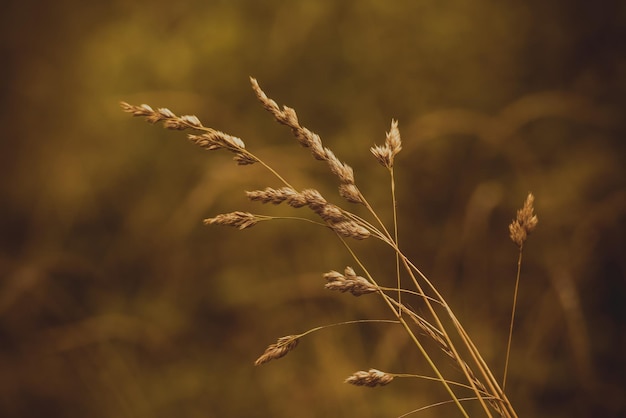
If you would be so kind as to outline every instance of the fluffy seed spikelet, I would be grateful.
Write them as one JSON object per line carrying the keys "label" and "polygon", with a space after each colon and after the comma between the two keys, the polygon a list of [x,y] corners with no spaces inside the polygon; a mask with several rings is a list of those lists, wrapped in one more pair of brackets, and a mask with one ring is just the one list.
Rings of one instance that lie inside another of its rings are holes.
{"label": "fluffy seed spikelet", "polygon": [[229,226],[236,227],[241,230],[252,227],[258,223],[260,219],[253,214],[246,212],[238,211],[234,212],[223,214],[218,215],[212,218],[205,219],[203,222],[206,225],[211,225],[215,224],[225,226]]}
{"label": "fluffy seed spikelet", "polygon": [[153,123],[162,122],[164,127],[168,129],[177,130],[193,129],[199,131],[204,131],[201,135],[189,134],[188,139],[193,143],[205,149],[210,150],[225,149],[235,154],[234,160],[240,165],[249,165],[258,162],[258,159],[245,150],[245,144],[241,139],[224,133],[211,128],[204,127],[198,118],[193,115],[189,115],[177,116],[170,110],[166,108],[160,108],[155,110],[147,104],[143,104],[139,106],[131,105],[125,102],[121,102],[120,105],[124,111],[130,113],[134,116],[138,116],[145,117],[146,121]]}
{"label": "fluffy seed spikelet", "polygon": [[374,285],[364,278],[356,275],[355,271],[350,267],[345,268],[345,274],[342,274],[336,271],[331,271],[325,274],[324,277],[327,281],[325,288],[329,290],[336,290],[342,292],[349,292],[355,296],[359,296],[377,291],[377,289]]}
{"label": "fluffy seed spikelet", "polygon": [[522,209],[517,210],[517,217],[509,226],[510,236],[511,240],[521,249],[529,234],[535,229],[538,222],[538,218],[534,213],[534,209],[533,205],[534,201],[534,197],[532,193],[529,193],[523,205]]}
{"label": "fluffy seed spikelet", "polygon": [[349,189],[350,193],[343,192],[342,189],[345,185],[350,185],[354,186],[355,182],[353,169],[348,165],[340,161],[330,149],[323,147],[320,137],[306,128],[300,125],[295,110],[286,106],[281,110],[277,103],[266,95],[260,87],[256,79],[251,77],[250,79],[254,92],[264,108],[270,112],[278,122],[291,128],[293,134],[302,146],[309,148],[315,159],[322,161],[326,161],[332,173],[338,177],[341,183],[340,190],[341,195],[351,202],[356,203],[363,203],[359,193],[354,193],[356,187]]}
{"label": "fluffy seed spikelet", "polygon": [[346,237],[361,240],[369,238],[371,234],[369,230],[353,221],[345,221],[341,222],[330,224],[330,228],[340,235]]}
{"label": "fluffy seed spikelet", "polygon": [[342,197],[351,203],[362,204],[364,203],[363,198],[358,188],[355,184],[341,184],[339,187],[339,192]]}
{"label": "fluffy seed spikelet", "polygon": [[308,206],[325,221],[332,223],[341,222],[347,220],[343,212],[338,206],[328,203],[318,191],[314,189],[307,189],[300,193],[289,187],[285,187],[278,189],[274,189],[269,187],[263,190],[250,191],[246,192],[247,197],[252,200],[264,203],[280,204],[284,202],[295,208],[299,208],[303,206]]}
{"label": "fluffy seed spikelet", "polygon": [[256,157],[251,154],[247,153],[236,153],[235,157],[233,157],[233,159],[237,164],[242,166],[245,165],[250,165],[255,163],[259,161]]}
{"label": "fluffy seed spikelet", "polygon": [[368,371],[358,371],[353,374],[343,382],[358,386],[365,386],[370,387],[383,386],[389,384],[394,378],[394,376],[376,369],[371,369]]}
{"label": "fluffy seed spikelet", "polygon": [[386,135],[386,140],[384,146],[376,146],[371,148],[371,153],[375,156],[379,163],[389,169],[393,167],[394,159],[396,155],[402,150],[401,139],[398,127],[398,122],[392,119],[390,131]]}
{"label": "fluffy seed spikelet", "polygon": [[254,93],[265,109],[271,113],[278,122],[291,128],[293,134],[303,147],[310,148],[314,157],[319,160],[326,160],[324,149],[322,145],[320,137],[316,134],[305,128],[300,125],[295,110],[286,106],[281,110],[277,103],[266,95],[260,87],[256,79],[251,77],[250,79]]}
{"label": "fluffy seed spikelet", "polygon": [[262,203],[271,203],[277,205],[287,201],[292,207],[301,207],[306,205],[306,200],[297,192],[294,189],[287,187],[276,189],[268,187],[263,190],[247,191],[246,196],[253,201],[259,201]]}
{"label": "fluffy seed spikelet", "polygon": [[340,161],[330,149],[325,148],[326,159],[328,163],[332,173],[336,175],[342,183],[349,184],[354,184],[355,181],[353,169],[348,165]]}
{"label": "fluffy seed spikelet", "polygon": [[238,152],[245,149],[245,144],[241,139],[216,130],[211,130],[200,135],[189,134],[188,139],[193,143],[208,150],[226,149],[233,152]]}
{"label": "fluffy seed spikelet", "polygon": [[193,115],[185,115],[178,117],[173,112],[166,108],[160,108],[155,111],[151,106],[144,104],[138,106],[129,104],[125,102],[120,102],[120,105],[124,111],[130,113],[134,116],[138,116],[145,117],[147,122],[154,123],[163,122],[163,126],[168,129],[178,130],[182,130],[190,128],[195,129],[202,129],[203,126],[198,118]]}
{"label": "fluffy seed spikelet", "polygon": [[299,341],[299,336],[289,335],[290,336],[280,337],[277,342],[268,346],[265,351],[254,363],[255,366],[257,366],[268,362],[272,360],[278,359],[284,356],[291,351],[298,345]]}

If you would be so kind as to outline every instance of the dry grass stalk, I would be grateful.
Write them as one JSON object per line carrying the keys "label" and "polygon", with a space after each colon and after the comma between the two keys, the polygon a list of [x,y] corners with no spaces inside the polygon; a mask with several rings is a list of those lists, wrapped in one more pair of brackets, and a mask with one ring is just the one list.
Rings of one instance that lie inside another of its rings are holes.
{"label": "dry grass stalk", "polygon": [[174,130],[180,130],[191,129],[205,132],[200,135],[189,134],[188,139],[193,143],[207,150],[212,150],[225,149],[235,154],[234,160],[240,165],[249,165],[260,161],[251,154],[245,150],[245,144],[241,139],[210,128],[205,127],[195,115],[184,115],[179,117],[167,108],[159,108],[156,111],[146,103],[138,106],[132,105],[121,101],[120,105],[124,111],[138,117],[145,117],[146,121],[154,124],[159,122],[163,123],[164,128]]}
{"label": "dry grass stalk", "polygon": [[290,206],[297,208],[306,205],[322,219],[326,222],[329,227],[343,237],[353,238],[359,240],[368,238],[371,234],[369,230],[364,226],[350,218],[348,218],[342,209],[335,205],[328,203],[318,191],[314,189],[307,189],[300,193],[288,187],[278,189],[268,188],[267,189],[246,192],[246,194],[251,200],[266,203],[279,204],[286,201]]}
{"label": "dry grass stalk", "polygon": [[354,173],[352,168],[348,165],[341,162],[329,148],[325,148],[322,144],[321,138],[316,134],[305,128],[300,125],[295,110],[286,106],[281,110],[276,102],[268,97],[260,87],[256,79],[250,78],[254,92],[264,108],[270,112],[278,122],[291,128],[292,132],[301,145],[310,149],[315,159],[327,162],[332,173],[338,177],[341,183],[339,190],[341,196],[352,203],[364,203],[361,194],[355,184]]}
{"label": "dry grass stalk", "polygon": [[383,386],[388,384],[395,379],[393,375],[372,368],[367,371],[358,371],[354,373],[349,377],[345,379],[345,383],[348,383],[357,386],[363,386],[370,387]]}
{"label": "dry grass stalk", "polygon": [[502,390],[505,390],[507,377],[510,354],[517,302],[521,272],[521,268],[524,244],[528,236],[536,227],[538,223],[538,218],[534,213],[534,197],[532,193],[529,193],[521,209],[517,210],[517,214],[516,219],[509,225],[510,239],[518,246],[519,250],[517,270],[509,331],[506,353],[504,372],[502,382]]}
{"label": "dry grass stalk", "polygon": [[[375,220],[376,227],[362,218],[329,202],[315,189],[296,190],[276,171],[246,149],[243,140],[202,125],[197,117],[191,115],[177,116],[167,108],[154,109],[147,105],[135,106],[121,102],[123,110],[137,116],[143,117],[150,123],[162,123],[165,128],[175,130],[191,129],[201,133],[187,135],[190,141],[207,150],[224,149],[235,154],[235,161],[241,165],[258,163],[267,169],[283,183],[284,187],[250,191],[245,193],[250,200],[278,205],[284,202],[295,208],[308,207],[324,221],[325,225],[336,233],[367,277],[358,276],[350,266],[345,269],[344,275],[334,270],[325,274],[326,288],[358,296],[378,292],[397,320],[356,320],[331,325],[368,322],[391,322],[401,324],[414,344],[436,376],[427,379],[439,381],[443,385],[461,414],[468,418],[467,412],[460,401],[464,399],[476,399],[481,405],[485,414],[491,418],[493,411],[505,418],[517,418],[515,411],[503,391],[505,382],[521,262],[522,247],[528,236],[535,228],[538,221],[533,208],[534,197],[531,193],[509,227],[510,237],[520,250],[515,294],[502,390],[488,366],[443,297],[432,283],[400,250],[398,240],[394,170],[394,160],[402,148],[398,122],[393,119],[383,145],[372,147],[371,151],[377,161],[390,172],[393,213],[393,236],[357,187],[352,168],[339,160],[331,150],[323,146],[320,136],[300,125],[295,110],[286,106],[281,109],[274,100],[268,98],[255,79],[251,78],[252,88],[265,109],[269,111],[279,123],[288,126],[301,145],[309,149],[315,159],[327,162],[331,172],[340,180],[339,194],[350,202],[364,205]],[[380,239],[394,250],[396,257],[397,295],[397,300],[382,292],[391,288],[380,287],[343,237],[365,239],[372,235]],[[424,335],[431,340],[459,366],[468,384],[446,380],[417,335]],[[237,211],[205,219],[203,223],[231,226],[244,230],[272,217]],[[282,337],[268,347],[254,363],[259,365],[284,356],[298,345],[300,337],[328,326],[314,328],[302,334]],[[372,387],[387,385],[395,376],[375,369],[355,373],[345,381],[355,385]],[[432,320],[427,320],[401,302],[401,292],[409,292],[421,297]],[[416,290],[401,289],[400,268],[405,268]],[[475,398],[459,398],[450,385],[462,386],[473,391]],[[444,325],[432,303],[436,303],[452,321],[452,327]],[[457,332],[459,342],[453,343],[450,333]],[[409,321],[405,320],[401,313],[408,313]],[[464,350],[459,351],[455,344],[459,344]],[[464,359],[467,354],[472,366]],[[430,291],[428,295],[424,290],[422,284]]]}

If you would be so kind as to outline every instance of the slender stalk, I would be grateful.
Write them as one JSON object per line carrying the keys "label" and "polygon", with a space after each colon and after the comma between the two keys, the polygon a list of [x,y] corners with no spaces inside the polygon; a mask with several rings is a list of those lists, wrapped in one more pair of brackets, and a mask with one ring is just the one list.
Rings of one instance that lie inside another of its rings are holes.
{"label": "slender stalk", "polygon": [[[432,408],[452,403],[452,400],[447,400],[428,405],[408,412],[397,417],[398,418],[404,418],[415,413],[416,413]],[[477,399],[477,397],[467,397],[465,398],[459,398],[459,401],[463,402],[472,401]],[[496,399],[494,398],[487,398],[490,399]]]}
{"label": "slender stalk", "polygon": [[[390,174],[391,189],[393,212],[394,238],[395,246],[399,248],[398,230],[397,207],[397,203],[395,191],[395,184],[394,171],[393,166],[389,168]],[[399,305],[401,303],[401,299],[402,293],[401,294],[400,256],[397,251],[395,253],[396,263],[396,267],[397,285],[398,291],[397,296]],[[402,315],[402,310],[399,308],[398,315]]]}
{"label": "slender stalk", "polygon": [[[492,418],[491,413],[473,379],[467,365],[463,362],[456,348],[439,317],[433,307],[431,303],[427,298],[423,298],[432,316],[435,320],[438,327],[446,341],[449,348],[475,393],[484,410],[488,417]],[[402,255],[402,259],[419,293],[424,293],[422,288],[410,267],[406,258]],[[436,296],[440,299],[445,310],[450,314],[451,310],[449,306],[437,291]],[[417,270],[423,279],[426,277],[418,270]],[[433,289],[434,287],[426,278],[426,281]],[[463,342],[469,347],[465,341]]]}
{"label": "slender stalk", "polygon": [[512,309],[509,332],[507,346],[505,364],[503,377],[502,384],[502,390],[504,391],[506,384],[506,380],[507,378],[509,361],[512,338],[516,308],[520,278],[522,259],[523,250],[523,246],[520,246],[517,268],[516,280],[514,292],[513,302]]}
{"label": "slender stalk", "polygon": [[[424,380],[439,381],[439,379],[435,377],[422,375],[403,373],[390,373],[386,373],[390,375],[397,378],[415,378]],[[461,387],[468,389],[472,389],[471,386],[458,382],[447,380],[450,385]],[[485,396],[490,397],[491,395],[485,392],[482,392]]]}
{"label": "slender stalk", "polygon": [[[412,266],[426,282],[435,291],[437,296],[441,301],[446,311],[451,312],[451,310],[441,295],[436,290],[433,285],[420,270],[416,267],[407,259],[394,242],[384,224],[365,197],[361,193],[361,200],[370,213],[380,225],[385,236],[380,238],[390,245],[401,260],[409,274],[418,292],[422,294],[426,304],[431,314],[435,320],[438,328],[442,334],[456,359],[461,359],[451,339],[437,314],[413,273],[410,266]],[[488,417],[492,418],[491,412],[485,403],[468,370],[466,365],[459,361],[459,365],[465,376],[472,387]],[[344,244],[348,249],[362,269],[367,272],[367,270],[358,259],[344,240]],[[387,300],[386,301],[394,311],[400,320],[400,316],[394,308],[392,303]],[[442,379],[442,382],[450,393],[453,393]],[[368,278],[377,286],[373,278],[368,273]],[[463,409],[459,402],[459,408]]]}
{"label": "slender stalk", "polygon": [[[436,298],[440,300],[442,305],[448,314],[464,343],[468,349],[475,363],[478,367],[480,372],[485,379],[485,382],[489,387],[493,394],[497,395],[496,399],[502,399],[501,404],[505,407],[506,417],[517,417],[517,415],[505,394],[499,386],[498,382],[493,375],[490,369],[482,357],[479,351],[443,297],[436,288],[420,270],[409,260],[403,256],[403,260],[425,281],[435,294]],[[414,276],[410,276],[415,280]]]}
{"label": "slender stalk", "polygon": [[[387,296],[381,291],[380,293],[386,303],[395,315],[407,332],[408,335],[417,347],[428,364],[436,375],[438,380],[442,383],[456,405],[465,418],[469,418],[468,413],[458,400],[458,398],[437,367],[434,362],[421,343],[417,338],[415,334],[404,318],[399,315],[394,306],[389,300]],[[338,237],[352,256],[355,261],[363,270],[374,285],[379,287],[375,280],[369,273],[367,269],[363,264],[358,257],[347,243],[344,238],[338,235]]]}

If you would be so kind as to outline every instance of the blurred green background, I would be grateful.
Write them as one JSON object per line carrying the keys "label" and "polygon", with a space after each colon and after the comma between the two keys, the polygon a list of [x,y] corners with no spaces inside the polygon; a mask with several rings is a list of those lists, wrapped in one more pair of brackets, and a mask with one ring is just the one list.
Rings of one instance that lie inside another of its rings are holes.
{"label": "blurred green background", "polygon": [[[626,175],[625,171],[626,5],[619,1],[385,1],[381,0],[311,1],[144,1],[8,0],[1,13],[0,268],[0,416],[5,417],[393,417],[447,397],[436,383],[403,380],[375,390],[348,386],[341,381],[354,371],[373,367],[392,372],[431,373],[397,326],[377,325],[331,328],[307,338],[287,358],[256,368],[251,364],[275,338],[340,320],[389,317],[377,299],[324,292],[322,273],[353,263],[331,232],[307,224],[287,221],[266,223],[246,231],[202,226],[201,219],[234,210],[300,215],[304,212],[247,203],[242,191],[280,185],[259,166],[236,167],[226,153],[208,153],[187,143],[182,133],[163,130],[121,112],[118,101],[169,108],[177,114],[196,114],[204,124],[242,138],[249,148],[274,166],[298,188],[316,187],[331,201],[347,206],[335,195],[336,180],[257,104],[247,78],[254,75],[271,98],[295,108],[302,121],[356,171],[357,184],[386,219],[390,217],[388,176],[369,154],[369,147],[382,141],[392,118],[399,119],[404,148],[396,163],[401,240],[407,254],[441,289],[498,375],[502,373],[517,255],[506,228],[529,191],[535,192],[539,226],[527,243],[507,391],[521,417],[625,417],[626,279]],[[393,256],[372,240],[354,245],[383,283],[392,284]],[[444,406],[414,416],[457,416],[454,408]]]}

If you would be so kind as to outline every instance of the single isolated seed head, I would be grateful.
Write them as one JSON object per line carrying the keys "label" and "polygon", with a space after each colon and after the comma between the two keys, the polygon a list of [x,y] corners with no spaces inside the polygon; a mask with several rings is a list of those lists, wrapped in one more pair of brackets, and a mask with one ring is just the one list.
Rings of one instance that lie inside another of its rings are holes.
{"label": "single isolated seed head", "polygon": [[523,205],[522,209],[517,210],[517,217],[509,226],[510,238],[518,247],[522,248],[525,241],[526,241],[527,237],[536,227],[538,223],[538,219],[534,212],[534,197],[532,193],[529,193]]}
{"label": "single isolated seed head", "polygon": [[299,336],[293,335],[288,336],[280,337],[277,342],[268,346],[263,354],[255,361],[254,365],[257,366],[268,362],[272,360],[278,359],[284,356],[291,351],[298,345],[299,341]]}
{"label": "single isolated seed head", "polygon": [[371,369],[368,371],[358,371],[346,379],[345,382],[351,384],[358,386],[365,386],[370,387],[383,386],[389,384],[394,378],[394,376],[376,369]]}

